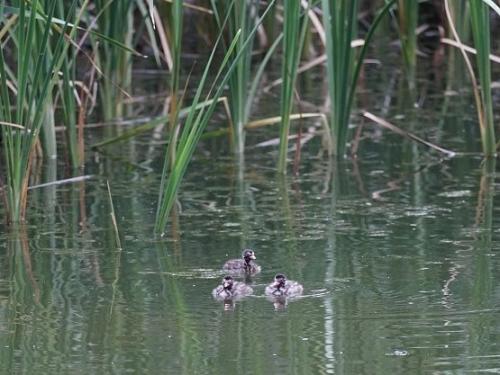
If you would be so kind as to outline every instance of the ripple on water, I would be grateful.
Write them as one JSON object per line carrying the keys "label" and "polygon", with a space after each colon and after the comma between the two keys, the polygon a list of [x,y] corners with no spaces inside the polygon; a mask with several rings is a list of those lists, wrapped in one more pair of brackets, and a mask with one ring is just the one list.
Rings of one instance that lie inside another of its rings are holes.
{"label": "ripple on water", "polygon": [[154,270],[144,271],[139,271],[138,274],[151,275],[165,275],[179,278],[192,279],[217,279],[221,277],[227,273],[220,269],[189,269],[191,270],[179,271],[158,271]]}
{"label": "ripple on water", "polygon": [[470,190],[456,190],[452,191],[447,191],[439,193],[438,196],[448,198],[456,198],[469,197],[473,195],[472,191]]}

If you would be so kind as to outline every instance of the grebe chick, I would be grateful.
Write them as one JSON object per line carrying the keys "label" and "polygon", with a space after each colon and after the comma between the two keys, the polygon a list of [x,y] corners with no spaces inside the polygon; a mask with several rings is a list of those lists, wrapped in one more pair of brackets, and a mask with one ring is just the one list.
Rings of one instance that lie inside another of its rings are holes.
{"label": "grebe chick", "polygon": [[212,294],[215,299],[221,301],[234,300],[242,298],[253,293],[253,289],[249,286],[242,282],[238,282],[233,280],[232,276],[226,276],[222,279],[222,283],[212,291]]}
{"label": "grebe chick", "polygon": [[288,280],[286,279],[285,275],[281,274],[277,274],[275,277],[274,282],[268,285],[265,289],[265,294],[268,296],[273,296],[294,297],[302,295],[303,290],[303,286],[296,281]]}
{"label": "grebe chick", "polygon": [[240,273],[255,274],[261,272],[261,267],[253,261],[256,259],[255,252],[250,249],[245,249],[242,254],[242,259],[236,259],[228,260],[223,266],[223,270],[233,273]]}

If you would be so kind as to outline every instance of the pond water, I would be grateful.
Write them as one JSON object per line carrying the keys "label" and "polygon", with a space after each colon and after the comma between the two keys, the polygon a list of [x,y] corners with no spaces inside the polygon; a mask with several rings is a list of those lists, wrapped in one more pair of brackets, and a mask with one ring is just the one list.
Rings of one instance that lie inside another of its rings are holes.
{"label": "pond water", "polygon": [[[450,159],[375,128],[370,128],[360,147],[359,157],[338,163],[318,156],[321,141],[317,137],[304,146],[299,176],[276,176],[276,147],[249,147],[244,162],[237,163],[227,154],[226,138],[204,140],[184,180],[177,210],[163,238],[154,238],[153,231],[162,152],[149,135],[107,148],[105,152],[88,151],[87,180],[70,184],[31,189],[30,219],[27,227],[15,233],[1,226],[0,239],[0,373],[54,373],[279,374],[381,374],[500,372],[500,214],[498,200],[499,183],[494,161],[484,162],[478,156],[461,156]],[[245,246],[255,249],[262,272],[248,280],[255,294],[237,302],[230,310],[210,296],[222,277],[221,265],[228,259],[238,257]],[[444,123],[425,129],[442,111],[437,104],[417,113],[412,107],[401,112],[391,104],[391,118],[402,121],[412,117],[417,132],[424,129],[433,140],[447,140],[447,147],[464,150],[468,147],[464,137],[457,137],[458,121],[475,122],[473,108],[452,108]],[[278,311],[263,295],[264,289],[278,271],[304,284],[304,295]],[[116,245],[106,181],[110,181],[122,247]],[[275,129],[249,133],[247,143],[252,145],[276,136]],[[37,178],[40,183],[54,179],[56,167],[48,162]],[[99,133],[89,133],[90,141],[101,139]]]}

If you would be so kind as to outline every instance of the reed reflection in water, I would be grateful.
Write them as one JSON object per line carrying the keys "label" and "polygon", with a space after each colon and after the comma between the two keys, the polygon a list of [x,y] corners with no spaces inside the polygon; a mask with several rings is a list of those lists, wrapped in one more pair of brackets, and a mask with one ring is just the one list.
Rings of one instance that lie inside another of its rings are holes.
{"label": "reed reflection in water", "polygon": [[[153,179],[137,179],[135,173],[117,175],[113,184],[113,196],[123,248],[119,255],[111,221],[105,180],[99,177],[77,184],[36,191],[35,219],[23,230],[13,233],[2,229],[0,255],[0,371],[7,373],[107,373],[111,372],[194,373],[305,373],[412,373],[450,371],[498,371],[499,309],[494,295],[498,294],[498,239],[494,163],[477,164],[458,159],[447,162],[446,177],[438,167],[421,170],[419,179],[409,176],[399,189],[383,193],[384,201],[373,201],[368,194],[383,188],[392,177],[401,180],[399,168],[389,169],[384,175],[373,173],[384,162],[375,159],[335,165],[319,161],[306,165],[301,177],[274,178],[262,159],[252,160],[243,168],[245,183],[227,183],[236,176],[224,168],[209,177],[211,189],[200,191],[198,185],[207,178],[200,168],[194,168],[184,187],[182,210],[164,240],[151,237],[154,221],[147,191],[158,182]],[[229,311],[210,294],[223,275],[220,267],[227,259],[238,257],[244,246],[254,247],[264,271],[248,280],[255,294],[237,302]],[[265,287],[278,271],[304,284],[304,295],[278,311],[263,295]]]}

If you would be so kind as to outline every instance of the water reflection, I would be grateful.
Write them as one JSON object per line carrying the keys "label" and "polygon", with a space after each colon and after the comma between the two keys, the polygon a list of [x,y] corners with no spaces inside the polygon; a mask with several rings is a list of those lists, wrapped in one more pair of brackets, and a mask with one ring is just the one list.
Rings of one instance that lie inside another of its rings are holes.
{"label": "water reflection", "polygon": [[[236,170],[228,173],[223,163],[233,164],[231,160],[220,160],[220,164],[201,158],[195,161],[179,198],[183,208],[177,212],[165,238],[152,238],[156,179],[110,166],[95,165],[89,173],[108,173],[108,167],[115,171],[113,194],[123,248],[121,252],[116,248],[104,177],[34,192],[33,220],[22,233],[0,234],[0,373],[36,373],[81,371],[92,373],[126,372],[181,373],[354,373],[358,374],[487,371],[498,371],[499,313],[498,245],[495,162],[456,158],[420,171],[418,178],[410,174],[400,182],[400,188],[384,195],[385,201],[370,201],[371,194],[405,173],[401,166],[385,167],[386,161],[368,157],[344,163],[306,157],[300,177],[277,178],[265,159],[249,159],[243,170],[245,182],[234,188]],[[254,294],[234,303],[224,304],[214,300],[210,293],[224,275],[220,265],[249,245],[255,248],[262,273],[236,279],[253,287]],[[279,271],[304,284],[304,297],[296,300],[268,300],[263,296],[266,286]],[[200,182],[211,188],[199,190]]]}

